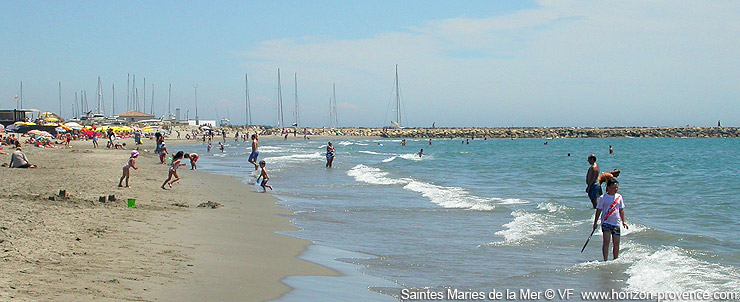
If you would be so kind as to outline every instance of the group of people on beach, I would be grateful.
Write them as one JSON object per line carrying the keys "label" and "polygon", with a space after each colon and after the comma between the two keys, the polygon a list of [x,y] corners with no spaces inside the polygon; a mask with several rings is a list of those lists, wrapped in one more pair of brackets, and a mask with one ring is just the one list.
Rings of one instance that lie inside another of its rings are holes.
{"label": "group of people on beach", "polygon": [[[621,233],[621,227],[629,228],[626,223],[624,210],[625,206],[623,196],[618,193],[619,185],[617,178],[621,172],[618,168],[608,172],[601,173],[600,168],[596,162],[596,155],[590,154],[587,160],[590,165],[586,175],[586,191],[595,211],[593,226],[593,230],[596,230],[598,223],[601,222],[601,228],[603,236],[602,253],[604,261],[608,260],[610,241],[613,245],[613,259],[617,259],[619,255],[619,249]],[[603,193],[601,184],[606,183],[606,194]],[[609,153],[613,155],[613,148],[609,145]]]}

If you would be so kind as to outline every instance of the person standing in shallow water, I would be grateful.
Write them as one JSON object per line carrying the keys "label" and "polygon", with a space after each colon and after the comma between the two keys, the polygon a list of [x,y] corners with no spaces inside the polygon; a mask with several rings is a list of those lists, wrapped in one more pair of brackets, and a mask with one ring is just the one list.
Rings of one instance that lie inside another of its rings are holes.
{"label": "person standing in shallow water", "polygon": [[326,160],[327,158],[326,168],[332,168],[332,164],[336,154],[336,152],[331,142],[328,142],[328,144],[326,152]]}
{"label": "person standing in shallow water", "polygon": [[596,229],[600,217],[601,223],[601,227],[603,235],[603,239],[602,252],[604,261],[608,260],[610,240],[613,244],[613,259],[617,259],[619,254],[619,248],[621,233],[620,225],[628,229],[625,219],[624,209],[625,207],[622,195],[617,193],[619,188],[619,182],[615,179],[611,179],[607,184],[607,194],[600,196],[595,214],[593,228]]}
{"label": "person standing in shallow water", "polygon": [[257,163],[257,159],[259,155],[258,146],[258,141],[257,134],[252,134],[251,139],[252,139],[252,143],[251,148],[252,146],[252,151],[247,161],[253,164],[255,168],[255,172],[259,167]]}
{"label": "person standing in shallow water", "polygon": [[603,192],[600,185],[597,181],[600,174],[600,169],[596,161],[596,155],[592,154],[588,156],[588,160],[590,167],[587,172],[586,179],[587,186],[586,191],[594,209],[596,209],[597,201],[599,197]]}
{"label": "person standing in shallow water", "polygon": [[609,154],[613,154],[614,152],[614,151],[611,145],[609,145]]}

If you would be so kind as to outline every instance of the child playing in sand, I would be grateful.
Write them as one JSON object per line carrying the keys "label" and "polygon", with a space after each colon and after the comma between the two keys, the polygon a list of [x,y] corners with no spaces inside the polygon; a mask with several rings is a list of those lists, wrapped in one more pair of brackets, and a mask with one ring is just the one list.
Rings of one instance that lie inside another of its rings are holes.
{"label": "child playing in sand", "polygon": [[135,170],[139,170],[138,169],[135,165],[135,159],[138,157],[139,153],[138,151],[132,151],[129,160],[128,158],[127,164],[123,166],[123,173],[121,178],[120,178],[118,187],[122,187],[122,183],[125,177],[126,183],[125,187],[128,188],[129,186],[129,176],[130,168],[134,168]]}
{"label": "child playing in sand", "polygon": [[191,166],[191,170],[193,170],[197,169],[197,167],[196,163],[199,157],[197,153],[190,153],[184,155],[184,158],[188,158],[190,161]]}
{"label": "child playing in sand", "polygon": [[272,186],[266,184],[268,183],[269,177],[267,173],[265,168],[266,164],[264,160],[259,161],[259,165],[261,168],[261,173],[259,177],[257,179],[258,184],[261,177],[263,179],[261,183],[260,184],[263,189],[263,193],[266,192],[266,188],[268,188],[271,190],[273,190]]}
{"label": "child playing in sand", "polygon": [[[185,164],[181,164],[180,162],[184,155],[184,151],[178,151],[172,158],[171,166],[169,168],[169,172],[168,177],[160,188],[165,189],[165,185],[169,185],[170,188],[172,188],[172,184],[180,180],[180,179],[177,173],[177,169],[181,166],[185,166]],[[174,175],[174,179],[172,179],[173,177]]]}

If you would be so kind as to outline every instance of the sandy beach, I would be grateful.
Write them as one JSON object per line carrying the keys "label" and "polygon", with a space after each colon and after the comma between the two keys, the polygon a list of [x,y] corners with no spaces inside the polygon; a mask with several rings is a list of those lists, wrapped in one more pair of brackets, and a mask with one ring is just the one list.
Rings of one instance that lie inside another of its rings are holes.
{"label": "sandy beach", "polygon": [[[41,149],[23,145],[23,149],[32,164],[39,165],[37,169],[0,169],[3,185],[0,189],[0,262],[3,273],[0,277],[0,299],[23,301],[202,301],[267,300],[277,298],[291,289],[279,281],[290,275],[336,275],[332,270],[296,258],[310,242],[274,233],[294,230],[286,216],[291,213],[276,206],[276,199],[267,194],[257,193],[236,179],[189,170],[189,166],[180,168],[181,181],[168,191],[158,188],[167,176],[167,166],[158,164],[158,159],[150,152],[143,152],[135,162],[139,170],[131,171],[130,188],[117,188],[122,168],[128,158],[131,150],[92,149],[92,142],[73,142],[72,149]],[[197,206],[207,200],[223,205],[215,209]],[[100,202],[99,197],[115,195],[115,201]],[[136,208],[127,208],[128,198],[136,198]],[[154,141],[147,141],[142,149],[153,149]],[[68,197],[59,196],[59,190],[66,190]],[[176,150],[176,143],[168,141],[170,149]],[[11,155],[2,155],[2,161],[8,161]]]}

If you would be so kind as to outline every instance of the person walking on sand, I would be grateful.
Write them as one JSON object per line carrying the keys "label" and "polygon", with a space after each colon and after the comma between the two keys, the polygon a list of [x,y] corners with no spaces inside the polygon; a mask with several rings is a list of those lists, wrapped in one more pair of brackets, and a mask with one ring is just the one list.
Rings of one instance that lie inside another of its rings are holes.
{"label": "person walking on sand", "polygon": [[[181,160],[184,155],[184,151],[178,151],[173,157],[171,164],[169,168],[169,172],[168,177],[162,185],[161,188],[166,190],[165,185],[169,185],[170,188],[172,188],[172,184],[180,180],[180,179],[177,173],[177,169],[181,166],[185,166],[185,164],[181,164]],[[173,178],[174,175],[174,180]]]}
{"label": "person walking on sand", "polygon": [[613,259],[617,259],[619,254],[619,247],[621,234],[620,231],[620,225],[628,229],[625,219],[624,209],[625,207],[622,195],[617,193],[619,188],[619,183],[615,178],[607,182],[606,193],[600,197],[598,203],[594,219],[593,229],[596,229],[598,220],[601,220],[601,228],[603,235],[602,253],[604,261],[608,260],[610,240],[613,244]]}
{"label": "person walking on sand", "polygon": [[98,134],[94,132],[93,134],[92,143],[93,141],[93,146],[94,148],[98,148],[99,147],[98,140]]}
{"label": "person walking on sand", "polygon": [[603,193],[601,187],[597,181],[600,174],[600,169],[596,161],[596,156],[592,153],[588,158],[588,162],[590,165],[586,175],[586,180],[587,186],[586,191],[594,209],[596,209],[598,197]]}
{"label": "person walking on sand", "polygon": [[336,151],[331,142],[328,142],[328,145],[326,151],[326,160],[327,158],[326,168],[332,168],[332,164],[334,159],[336,155]]}
{"label": "person walking on sand", "polygon": [[135,170],[139,170],[138,169],[135,165],[135,159],[139,156],[139,152],[134,150],[133,152],[132,150],[130,157],[127,162],[123,167],[122,175],[119,181],[118,187],[123,187],[122,183],[125,178],[126,183],[124,187],[129,188],[129,182],[130,168],[134,168]]}
{"label": "person walking on sand", "polygon": [[266,191],[266,188],[270,188],[268,189],[273,190],[272,186],[266,184],[268,183],[269,177],[265,169],[266,163],[263,159],[258,163],[261,168],[260,176],[256,179],[259,184],[260,178],[262,178],[262,183],[261,181],[260,185],[263,189],[263,193],[267,192]]}
{"label": "person walking on sand", "polygon": [[184,158],[188,158],[190,161],[191,166],[191,170],[193,170],[197,169],[197,167],[196,163],[199,157],[197,153],[190,153],[184,155]]}
{"label": "person walking on sand", "polygon": [[259,168],[257,163],[257,159],[259,155],[258,146],[258,138],[256,132],[254,135],[253,133],[251,137],[252,141],[252,146],[251,144],[252,151],[247,161],[253,164],[255,168],[255,172]]}

